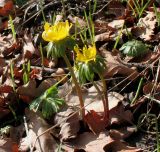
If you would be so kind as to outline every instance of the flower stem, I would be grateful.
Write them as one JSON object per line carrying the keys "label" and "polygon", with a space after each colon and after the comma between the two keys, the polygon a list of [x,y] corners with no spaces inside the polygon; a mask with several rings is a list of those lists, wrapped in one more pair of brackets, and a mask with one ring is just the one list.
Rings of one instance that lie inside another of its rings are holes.
{"label": "flower stem", "polygon": [[82,119],[84,119],[85,113],[84,104],[82,96],[82,92],[78,82],[75,75],[72,67],[69,60],[68,59],[68,58],[65,53],[63,57],[69,69],[73,82],[75,85],[76,91],[79,98],[81,111],[82,117]]}
{"label": "flower stem", "polygon": [[103,92],[104,98],[103,102],[104,108],[104,120],[108,121],[107,122],[108,125],[109,119],[109,108],[108,101],[107,90],[107,86],[105,80],[101,74],[99,74],[99,76],[102,82],[103,86]]}

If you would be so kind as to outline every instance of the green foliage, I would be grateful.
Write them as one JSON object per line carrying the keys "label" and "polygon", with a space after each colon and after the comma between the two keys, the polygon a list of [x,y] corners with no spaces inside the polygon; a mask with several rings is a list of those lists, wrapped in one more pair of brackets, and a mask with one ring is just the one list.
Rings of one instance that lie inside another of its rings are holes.
{"label": "green foliage", "polygon": [[143,43],[140,41],[136,40],[133,40],[129,41],[123,44],[121,48],[120,47],[120,51],[121,51],[125,54],[129,56],[136,57],[144,55],[148,50],[147,46]]}
{"label": "green foliage", "polygon": [[149,0],[146,2],[145,2],[142,0],[140,1],[136,0],[132,0],[133,4],[133,7],[131,3],[130,5],[130,1],[128,1],[128,4],[132,10],[136,18],[137,16],[138,14],[138,18],[141,18],[145,10],[148,6],[150,2],[150,0]]}
{"label": "green foliage", "polygon": [[16,91],[16,85],[14,75],[14,65],[12,61],[10,63],[10,71],[12,83],[13,89],[15,93]]}
{"label": "green foliage", "polygon": [[86,81],[93,81],[95,73],[96,74],[102,74],[106,67],[105,61],[103,57],[102,59],[102,57],[97,55],[96,58],[96,60],[95,61],[91,61],[87,63],[82,62],[78,62],[75,66],[75,74],[79,82],[82,84],[86,83]]}
{"label": "green foliage", "polygon": [[54,85],[48,89],[39,97],[33,101],[30,105],[30,109],[36,111],[38,110],[42,112],[42,115],[45,117],[43,118],[48,118],[58,111],[63,104],[64,104],[64,100],[60,98],[59,99],[58,92],[56,85]]}
{"label": "green foliage", "polygon": [[23,83],[26,84],[29,82],[29,76],[31,69],[30,61],[28,61],[27,64],[23,64]]}
{"label": "green foliage", "polygon": [[15,0],[16,4],[20,6],[24,5],[27,1],[28,0]]}
{"label": "green foliage", "polygon": [[45,47],[47,52],[47,57],[51,56],[52,57],[63,57],[65,53],[66,49],[68,49],[73,50],[73,49],[75,45],[75,40],[69,37],[68,37],[63,40],[56,43],[52,42],[49,42],[47,46]]}
{"label": "green foliage", "polygon": [[15,28],[13,22],[12,16],[9,15],[9,23],[11,27],[12,33],[14,40],[15,42],[16,40],[16,35]]}
{"label": "green foliage", "polygon": [[42,60],[41,63],[42,67],[44,67],[44,57],[43,50],[41,42],[39,48],[40,49],[41,59]]}

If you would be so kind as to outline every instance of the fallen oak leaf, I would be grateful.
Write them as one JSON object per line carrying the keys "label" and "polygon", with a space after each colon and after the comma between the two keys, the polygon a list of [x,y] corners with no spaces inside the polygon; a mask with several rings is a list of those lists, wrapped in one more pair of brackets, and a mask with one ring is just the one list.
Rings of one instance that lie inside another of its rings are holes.
{"label": "fallen oak leaf", "polygon": [[36,87],[37,85],[35,80],[33,79],[32,79],[25,85],[21,86],[17,88],[17,93],[20,95],[28,96],[32,98],[38,97],[39,96],[47,89],[51,86],[55,84],[56,82],[53,78],[49,78],[41,82],[41,84],[37,87]]}
{"label": "fallen oak leaf", "polygon": [[[81,134],[73,141],[70,142],[71,145],[65,145],[66,149],[67,150],[71,151],[76,150],[74,151],[78,150],[82,150],[88,152],[105,152],[105,146],[115,141],[111,138],[111,137],[106,134],[108,133],[101,133],[98,135],[94,135],[94,134],[90,132],[86,132],[82,134]],[[64,149],[65,151],[65,148]]]}
{"label": "fallen oak leaf", "polygon": [[12,151],[12,145],[13,147],[12,139],[10,138],[3,138],[5,139],[0,139],[0,151],[3,152],[7,152]]}
{"label": "fallen oak leaf", "polygon": [[145,39],[143,40],[147,41],[151,40],[152,37],[150,37],[154,34],[154,30],[156,25],[157,19],[156,21],[156,16],[154,12],[150,12],[148,11],[146,16],[144,18],[140,18],[138,22],[138,24],[140,27],[144,27],[145,30],[144,31],[140,36],[140,38]]}
{"label": "fallen oak leaf", "polygon": [[39,56],[40,54],[33,44],[31,37],[31,35],[28,35],[26,32],[24,36],[23,49],[22,53],[25,59],[26,58],[31,59],[33,55],[35,55]]}
{"label": "fallen oak leaf", "polygon": [[118,105],[110,110],[110,121],[111,125],[120,125],[121,123],[125,123],[129,124],[128,123],[133,125],[132,119],[133,121],[133,115],[130,110],[126,110],[124,107],[124,105],[120,102],[119,101]]}
{"label": "fallen oak leaf", "polygon": [[[49,128],[51,128],[50,127],[42,117],[41,119],[41,115],[37,113],[34,113],[34,112],[27,109],[26,108],[25,113],[27,120],[29,120],[27,124],[28,124],[29,131],[28,136],[25,137],[21,139],[19,150],[21,151],[25,151],[29,150],[29,146],[33,145],[35,141],[37,136],[41,134]],[[55,151],[57,145],[54,139],[51,134],[54,132],[51,131],[46,133],[40,136],[38,141],[36,142],[35,147],[37,151],[41,151],[45,152],[50,151]]]}
{"label": "fallen oak leaf", "polygon": [[[80,126],[80,122],[79,124],[80,118],[78,113],[76,113],[75,112],[75,110],[70,108],[68,108],[68,109],[57,113],[55,116],[54,121],[55,124],[60,124],[60,132],[59,134],[62,141],[66,141],[77,137],[77,133],[79,132]],[[70,118],[66,120],[66,121],[62,122],[63,119],[64,120],[68,117]],[[75,114],[72,117],[70,117],[74,112]],[[63,123],[59,123],[61,122]]]}
{"label": "fallen oak leaf", "polygon": [[115,141],[109,144],[104,148],[105,150],[105,151],[120,152],[142,152],[142,149],[134,147],[128,146],[127,143],[119,140],[115,140]]}
{"label": "fallen oak leaf", "polygon": [[127,138],[131,135],[137,131],[137,130],[136,126],[127,126],[129,127],[126,126],[124,127],[122,127],[118,129],[112,129],[109,131],[109,135],[112,136],[110,137],[116,140],[123,140]]}
{"label": "fallen oak leaf", "polygon": [[107,8],[108,9],[107,12],[108,14],[113,15],[117,18],[119,18],[123,16],[124,16],[125,12],[125,8],[120,1],[114,0],[112,0],[112,1],[108,3]]}
{"label": "fallen oak leaf", "polygon": [[136,69],[132,69],[132,68],[125,66],[127,65],[122,64],[120,60],[117,56],[117,54],[115,55],[112,53],[108,51],[103,48],[100,48],[100,51],[102,55],[105,59],[106,61],[106,65],[107,67],[104,74],[105,77],[112,77],[116,74],[120,74],[126,76],[128,76],[129,81],[130,80],[134,80],[137,75],[138,77],[138,73]]}
{"label": "fallen oak leaf", "polygon": [[85,121],[88,125],[91,131],[95,134],[97,134],[105,130],[105,128],[108,124],[106,120],[104,120],[103,115],[99,115],[98,113],[93,110],[91,110],[85,115],[84,119]]}

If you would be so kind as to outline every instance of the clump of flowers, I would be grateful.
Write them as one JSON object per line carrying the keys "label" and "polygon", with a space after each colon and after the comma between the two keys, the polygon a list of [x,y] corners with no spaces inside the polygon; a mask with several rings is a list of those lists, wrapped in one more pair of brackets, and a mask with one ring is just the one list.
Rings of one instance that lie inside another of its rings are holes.
{"label": "clump of flowers", "polygon": [[[93,44],[89,46],[83,45],[85,46],[81,49],[76,45],[74,48],[74,50],[76,54],[75,71],[76,76],[80,83],[82,84],[86,82],[86,81],[90,81],[95,85],[96,85],[94,82],[94,75],[97,74],[100,78],[102,80],[103,86],[103,93],[99,92],[101,95],[102,93],[102,99],[104,107],[104,120],[108,120],[109,119],[108,102],[108,98],[106,93],[107,89],[105,81],[103,77],[103,73],[106,67],[105,61],[103,60],[105,59],[98,55],[97,56],[97,52],[95,44]],[[98,87],[95,86],[98,90],[99,91]]]}
{"label": "clump of flowers", "polygon": [[[72,80],[75,85],[76,91],[79,98],[82,117],[84,119],[85,114],[84,105],[81,88],[79,83],[83,84],[87,81],[91,81],[94,85],[94,78],[96,73],[99,76],[102,81],[103,85],[103,92],[99,93],[102,94],[102,99],[104,106],[104,120],[109,120],[108,105],[108,101],[107,92],[106,94],[107,89],[105,81],[103,77],[103,73],[106,67],[106,66],[105,62],[103,58],[97,54],[97,51],[96,46],[93,40],[94,34],[90,31],[94,31],[95,30],[90,30],[89,29],[92,43],[91,45],[85,45],[81,48],[77,45],[75,45],[75,40],[70,36],[69,32],[72,25],[67,20],[64,22],[59,22],[52,25],[49,23],[45,23],[44,28],[44,32],[42,33],[42,37],[45,41],[49,42],[46,48],[47,52],[47,54],[52,56],[53,57],[62,57],[66,63],[68,68],[69,69]],[[74,69],[72,66],[67,56],[66,50],[74,50],[76,57],[75,56]]]}
{"label": "clump of flowers", "polygon": [[70,23],[66,20],[65,22],[59,22],[53,25],[49,24],[50,23],[45,23],[44,28],[44,32],[42,33],[42,37],[44,40],[49,42],[46,48],[47,50],[47,54],[52,56],[52,57],[56,56],[57,57],[63,57],[63,58],[67,65],[71,75],[72,79],[73,83],[74,82],[77,94],[79,98],[81,110],[82,117],[84,118],[85,113],[84,108],[84,103],[83,101],[81,89],[75,75],[72,67],[68,58],[66,54],[66,50],[73,50],[75,45],[75,43],[74,39],[70,36],[69,32],[71,27],[72,27],[72,24],[68,24]]}

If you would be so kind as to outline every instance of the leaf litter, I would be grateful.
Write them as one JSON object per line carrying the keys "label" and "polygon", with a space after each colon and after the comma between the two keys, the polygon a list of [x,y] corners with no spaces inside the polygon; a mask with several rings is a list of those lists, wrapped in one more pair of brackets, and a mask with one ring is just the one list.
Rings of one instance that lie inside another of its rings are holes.
{"label": "leaf litter", "polygon": [[[7,124],[12,126],[9,135],[1,136],[0,143],[0,151],[26,151],[30,149],[33,151],[55,151],[60,148],[66,151],[79,151],[81,150],[89,152],[100,151],[111,151],[138,152],[148,149],[147,145],[143,146],[138,146],[125,142],[140,130],[138,127],[142,112],[147,113],[147,108],[140,111],[143,105],[149,105],[141,99],[144,99],[155,105],[150,107],[149,111],[158,116],[153,107],[159,104],[159,73],[158,69],[159,51],[158,35],[159,31],[157,15],[152,7],[152,1],[144,11],[141,17],[135,16],[137,9],[133,1],[125,2],[114,0],[110,2],[104,0],[100,1],[97,0],[97,12],[93,13],[95,29],[95,40],[98,53],[104,57],[107,68],[103,74],[106,80],[107,87],[114,91],[108,91],[109,109],[109,124],[105,123],[103,117],[103,111],[102,96],[93,85],[89,83],[84,85],[82,90],[86,113],[84,123],[80,114],[78,98],[75,92],[75,87],[70,82],[69,76],[67,77],[58,85],[58,95],[65,100],[65,104],[61,108],[59,112],[53,114],[50,118],[45,120],[40,113],[31,111],[27,109],[28,105],[35,99],[44,93],[49,88],[54,85],[64,77],[68,72],[68,70],[61,59],[48,59],[46,49],[41,55],[40,48],[40,41],[44,47],[46,42],[42,42],[41,36],[44,22],[40,13],[42,9],[38,2],[28,1],[25,5],[21,7],[18,1],[4,0],[0,2],[0,71],[1,84],[0,89],[0,113],[1,129]],[[73,25],[71,33],[76,33],[76,24],[79,24],[78,33],[89,24],[83,17],[83,10],[90,11],[91,7],[94,2],[88,3],[67,0],[65,9],[67,13],[60,16],[55,16],[60,20],[65,16]],[[143,56],[138,57],[134,56],[128,60],[126,55],[119,51],[122,45],[131,40],[136,40],[142,41],[150,50]],[[61,2],[53,2],[44,0],[42,4],[44,8],[44,13],[48,21],[52,13],[59,12],[63,7]],[[14,20],[16,31],[17,29],[16,42],[13,38],[9,24],[9,19],[8,15],[12,15]],[[137,88],[139,83],[137,82],[141,76],[145,78],[142,88],[139,93]],[[133,93],[136,98],[137,104],[129,106],[132,99],[126,96]],[[96,77],[95,81],[101,93],[102,90],[102,83]],[[28,129],[24,128],[23,115],[26,115]],[[156,148],[156,144],[152,143],[152,151]],[[74,55],[70,54],[70,60],[74,60]],[[151,131],[155,134],[157,131],[154,127]],[[79,43],[82,44],[81,39],[77,37]],[[135,114],[138,108],[140,112]],[[158,6],[157,1],[154,6]],[[15,137],[19,135],[19,140]],[[156,121],[159,122],[159,116]],[[17,22],[16,17],[19,18]],[[157,137],[151,136],[155,139]]]}

